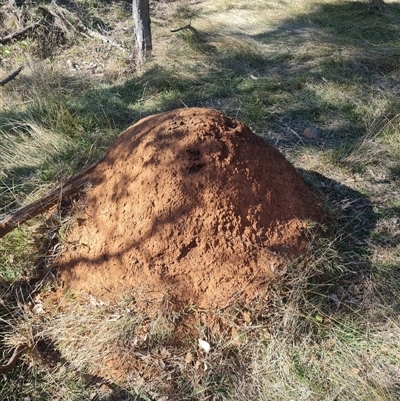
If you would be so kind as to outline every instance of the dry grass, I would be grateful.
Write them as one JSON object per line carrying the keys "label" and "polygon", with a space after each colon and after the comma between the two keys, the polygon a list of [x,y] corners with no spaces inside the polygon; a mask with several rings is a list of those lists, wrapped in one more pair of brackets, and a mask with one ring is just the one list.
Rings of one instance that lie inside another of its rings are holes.
{"label": "dry grass", "polygon": [[[5,340],[10,344],[27,342],[46,355],[52,350],[52,363],[71,372],[82,372],[102,383],[114,383],[108,390],[116,400],[120,396],[191,400],[218,399],[240,400],[244,397],[263,400],[276,399],[321,399],[386,400],[395,399],[400,372],[397,361],[400,350],[398,340],[400,332],[395,309],[381,293],[382,289],[389,291],[392,286],[382,280],[378,271],[366,277],[348,277],[348,258],[339,255],[335,243],[313,243],[316,249],[311,249],[307,267],[299,271],[299,263],[293,264],[283,278],[276,282],[266,298],[246,307],[235,305],[228,310],[207,312],[190,308],[177,314],[163,312],[153,316],[143,316],[128,308],[131,299],[127,297],[118,305],[107,305],[92,298],[78,299],[71,294],[55,304],[54,297],[47,298],[48,290],[35,299],[33,311],[25,314],[25,320],[19,320]],[[195,329],[176,346],[169,341],[176,327],[181,327],[183,318],[189,320]],[[197,336],[211,343],[211,351],[207,354],[197,345]],[[54,397],[60,389],[56,386],[46,390]],[[26,356],[27,361],[39,360],[34,352]]]}

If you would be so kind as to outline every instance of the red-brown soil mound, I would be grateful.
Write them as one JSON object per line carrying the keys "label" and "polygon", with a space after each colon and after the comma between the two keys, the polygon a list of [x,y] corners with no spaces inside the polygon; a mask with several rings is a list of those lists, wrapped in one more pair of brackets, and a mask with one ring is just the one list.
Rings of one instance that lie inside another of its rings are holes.
{"label": "red-brown soil mound", "polygon": [[244,125],[213,110],[196,108],[187,108],[148,117],[140,121],[122,133],[89,177],[91,188],[87,191],[83,209],[76,218],[66,238],[66,247],[59,260],[61,275],[66,287],[75,292],[91,293],[97,300],[118,301],[124,293],[138,294],[148,301],[167,301],[175,307],[194,305],[200,308],[220,308],[235,301],[248,302],[265,291],[265,283],[284,268],[288,258],[297,257],[307,245],[304,233],[307,221],[320,219],[320,209],[313,194],[283,155]]}

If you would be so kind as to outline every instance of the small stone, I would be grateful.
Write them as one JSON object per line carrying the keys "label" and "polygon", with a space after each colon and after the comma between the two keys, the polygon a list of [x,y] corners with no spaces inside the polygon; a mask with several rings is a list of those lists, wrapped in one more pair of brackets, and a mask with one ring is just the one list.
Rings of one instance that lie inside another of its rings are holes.
{"label": "small stone", "polygon": [[185,357],[185,362],[188,364],[192,363],[194,359],[193,355],[189,352],[188,352]]}
{"label": "small stone", "polygon": [[201,339],[198,339],[198,341],[200,348],[201,348],[206,352],[204,353],[208,353],[210,351],[211,347],[209,343],[208,342]]}
{"label": "small stone", "polygon": [[340,301],[338,296],[334,293],[333,293],[329,295],[329,298],[334,302],[337,307],[341,306],[340,305]]}
{"label": "small stone", "polygon": [[327,348],[331,348],[336,344],[337,340],[336,338],[332,337],[328,339],[325,343],[325,347]]}
{"label": "small stone", "polygon": [[318,137],[318,130],[315,128],[308,127],[304,130],[303,134],[306,138],[311,139],[317,139]]}

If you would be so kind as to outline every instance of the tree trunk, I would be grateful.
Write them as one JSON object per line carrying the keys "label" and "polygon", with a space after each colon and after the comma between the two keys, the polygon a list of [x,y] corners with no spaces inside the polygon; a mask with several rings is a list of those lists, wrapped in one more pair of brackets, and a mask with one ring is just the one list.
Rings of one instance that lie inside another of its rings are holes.
{"label": "tree trunk", "polygon": [[149,0],[132,0],[132,8],[133,12],[134,28],[136,44],[136,51],[138,59],[139,64],[145,63],[146,56],[152,49],[152,45],[150,13]]}

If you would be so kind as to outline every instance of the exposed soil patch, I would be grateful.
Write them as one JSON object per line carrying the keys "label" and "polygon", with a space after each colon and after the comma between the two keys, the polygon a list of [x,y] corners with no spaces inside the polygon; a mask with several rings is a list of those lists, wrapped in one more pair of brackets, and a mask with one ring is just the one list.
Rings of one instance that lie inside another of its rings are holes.
{"label": "exposed soil patch", "polygon": [[145,118],[123,132],[89,177],[91,186],[82,202],[84,206],[67,235],[65,249],[58,262],[64,286],[74,293],[87,293],[102,301],[119,301],[124,293],[128,293],[140,303],[153,310],[165,301],[175,310],[192,304],[201,309],[222,308],[234,302],[244,303],[252,300],[266,291],[266,282],[285,269],[288,258],[294,258],[306,249],[307,243],[304,233],[308,221],[318,221],[321,216],[320,209],[313,194],[292,166],[278,150],[253,133],[248,127],[213,110],[196,108],[186,108]]}

